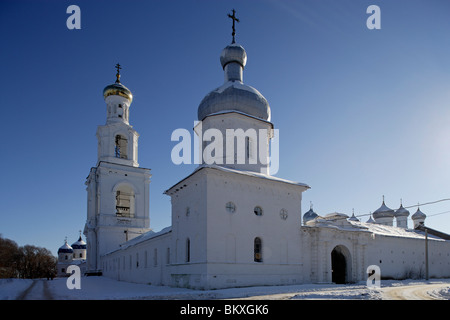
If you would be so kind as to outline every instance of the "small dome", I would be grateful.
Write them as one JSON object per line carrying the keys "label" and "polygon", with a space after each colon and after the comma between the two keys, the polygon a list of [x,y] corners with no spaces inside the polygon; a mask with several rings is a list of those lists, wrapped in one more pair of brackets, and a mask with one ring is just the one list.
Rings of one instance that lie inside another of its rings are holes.
{"label": "small dome", "polygon": [[131,102],[132,102],[133,96],[130,90],[119,82],[116,82],[116,83],[109,85],[104,88],[103,93],[104,99],[111,95],[116,95],[121,96],[127,99]]}
{"label": "small dome", "polygon": [[220,61],[223,69],[226,65],[231,62],[235,62],[239,63],[242,67],[245,67],[247,60],[247,55],[245,50],[241,45],[234,43],[233,43],[224,48],[222,52],[220,57]]}
{"label": "small dome", "polygon": [[427,215],[422,212],[421,212],[419,208],[418,208],[416,212],[413,214],[411,218],[414,220],[421,219],[425,219]]}
{"label": "small dome", "polygon": [[312,208],[310,208],[310,210],[306,212],[303,216],[303,222],[306,223],[308,221],[312,220],[317,217],[319,216],[314,212]]}
{"label": "small dome", "polygon": [[352,216],[347,220],[352,221],[360,222],[359,221],[358,217],[357,219],[356,217],[353,212]]}
{"label": "small dome", "polygon": [[409,216],[410,212],[401,205],[399,208],[399,209],[396,210],[394,214],[396,217],[405,216]]}
{"label": "small dome", "polygon": [[59,248],[58,250],[58,254],[61,253],[73,253],[73,249],[72,247],[68,245],[67,241],[65,241],[64,245]]}
{"label": "small dome", "polygon": [[373,221],[371,214],[369,218],[366,222],[367,223],[374,223],[374,219]]}
{"label": "small dome", "polygon": [[376,220],[380,218],[393,217],[394,217],[394,210],[391,209],[386,206],[383,199],[383,202],[380,208],[373,212],[373,218]]}
{"label": "small dome", "polygon": [[73,243],[72,246],[73,249],[86,249],[86,243],[82,240],[81,236],[80,236],[77,242]]}

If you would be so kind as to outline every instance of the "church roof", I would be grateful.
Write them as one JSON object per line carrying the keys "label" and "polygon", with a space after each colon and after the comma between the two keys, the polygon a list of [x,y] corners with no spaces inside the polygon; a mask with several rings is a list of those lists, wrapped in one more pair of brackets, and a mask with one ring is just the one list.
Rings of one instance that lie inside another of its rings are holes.
{"label": "church roof", "polygon": [[[249,171],[239,170],[229,168],[216,165],[209,165],[203,164],[196,168],[191,174],[180,181],[165,191],[164,194],[170,195],[174,188],[184,181],[186,180],[198,172],[204,169],[212,169],[219,170],[224,172],[228,172],[240,175],[258,178],[265,179],[282,183],[286,183],[291,185],[295,185],[303,187],[310,190],[310,186],[306,184],[298,182],[288,180],[261,173]],[[176,188],[175,191],[179,191]]]}

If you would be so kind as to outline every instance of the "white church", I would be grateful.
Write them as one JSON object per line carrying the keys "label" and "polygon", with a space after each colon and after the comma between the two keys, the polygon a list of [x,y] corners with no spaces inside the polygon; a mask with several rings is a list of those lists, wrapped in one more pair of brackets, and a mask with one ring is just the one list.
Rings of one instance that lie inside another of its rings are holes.
{"label": "white church", "polygon": [[[246,51],[235,40],[233,27],[233,42],[223,49],[220,60],[224,73],[224,84],[207,94],[198,107],[198,117],[203,131],[212,128],[224,135],[228,129],[255,129],[259,134],[257,148],[254,137],[244,137],[244,155],[237,155],[237,149],[216,151],[215,155],[223,158],[213,164],[206,159],[188,176],[168,187],[164,194],[171,197],[172,221],[171,226],[154,233],[149,226],[149,198],[150,170],[138,165],[138,134],[130,124],[130,108],[133,98],[132,92],[120,82],[119,64],[116,83],[106,86],[103,93],[106,104],[106,124],[97,127],[98,161],[87,176],[87,219],[84,230],[87,244],[87,269],[90,274],[96,273],[119,280],[138,283],[205,289],[261,285],[282,285],[308,283],[347,283],[367,280],[367,266],[375,265],[380,268],[381,278],[450,277],[450,236],[424,226],[426,215],[418,209],[412,216],[414,225],[408,226],[409,211],[402,206],[396,210],[388,208],[383,200],[381,205],[365,223],[338,212],[322,216],[311,210],[302,215],[301,209],[302,193],[311,188],[306,184],[270,176],[268,163],[270,144],[274,130],[269,103],[260,92],[243,82],[243,72],[247,59]],[[208,148],[208,142],[200,141],[201,152]],[[255,149],[261,155],[264,161],[255,161]]]}

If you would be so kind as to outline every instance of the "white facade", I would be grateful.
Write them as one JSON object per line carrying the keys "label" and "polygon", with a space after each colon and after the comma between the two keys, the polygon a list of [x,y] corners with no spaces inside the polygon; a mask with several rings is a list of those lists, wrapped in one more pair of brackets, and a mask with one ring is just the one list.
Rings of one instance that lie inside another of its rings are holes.
{"label": "white facade", "polygon": [[[367,266],[374,265],[380,266],[382,278],[423,277],[425,270],[425,234],[420,230],[408,229],[406,221],[409,212],[391,210],[383,204],[374,214],[375,223],[361,222],[344,214],[334,213],[322,217],[311,210],[306,213],[304,224],[301,209],[302,193],[309,189],[308,185],[270,176],[263,162],[252,163],[251,138],[247,139],[245,163],[236,163],[235,148],[231,155],[224,152],[211,164],[208,157],[192,174],[176,183],[164,193],[171,197],[172,213],[172,225],[158,232],[149,231],[149,214],[148,189],[150,174],[148,169],[139,168],[137,164],[137,134],[128,124],[128,103],[126,122],[119,118],[109,102],[107,124],[99,129],[99,162],[87,177],[88,213],[85,231],[88,244],[88,259],[90,270],[100,270],[106,276],[125,281],[204,289],[259,285],[273,285],[324,282],[346,283],[367,280]],[[255,130],[265,134],[255,138],[267,146],[272,136],[273,125],[270,121],[270,108],[262,95],[242,83],[246,55],[241,46],[233,45],[224,49],[221,59],[225,74],[225,84],[205,97],[198,110],[202,128],[196,127],[197,134],[212,128],[226,136],[227,129]],[[430,277],[450,277],[450,242],[438,236],[428,235],[428,264]],[[119,132],[129,140],[126,160],[114,153],[115,138]],[[118,105],[132,93],[114,87],[107,99]],[[124,191],[127,211],[121,211],[121,194],[116,191]],[[204,151],[212,145],[203,141],[200,148]],[[425,218],[423,213],[415,216],[423,223]],[[239,71],[235,77],[230,76],[231,69]],[[262,158],[269,156],[268,147]],[[399,226],[392,226],[395,218]]]}

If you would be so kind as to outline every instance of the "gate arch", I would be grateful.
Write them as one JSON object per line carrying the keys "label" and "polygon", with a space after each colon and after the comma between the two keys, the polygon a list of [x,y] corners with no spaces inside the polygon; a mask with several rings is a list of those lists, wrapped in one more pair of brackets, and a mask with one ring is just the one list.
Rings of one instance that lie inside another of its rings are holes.
{"label": "gate arch", "polygon": [[342,245],[337,245],[331,252],[331,260],[332,282],[339,284],[343,284],[347,283],[352,282],[351,276],[352,272],[351,267],[352,265],[350,252],[346,246]]}

